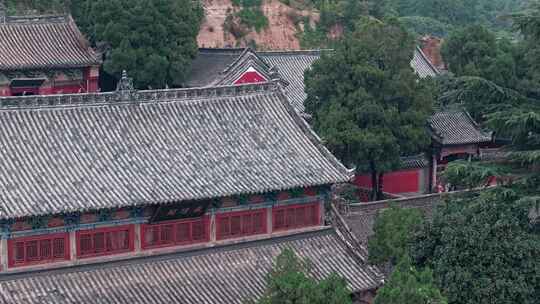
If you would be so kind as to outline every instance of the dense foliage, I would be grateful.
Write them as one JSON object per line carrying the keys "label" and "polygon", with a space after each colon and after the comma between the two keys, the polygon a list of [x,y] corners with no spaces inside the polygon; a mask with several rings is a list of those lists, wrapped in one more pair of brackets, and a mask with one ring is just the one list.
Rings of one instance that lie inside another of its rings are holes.
{"label": "dense foliage", "polygon": [[105,50],[104,71],[119,77],[123,69],[127,70],[134,79],[135,86],[142,89],[149,88],[163,88],[167,86],[181,86],[190,68],[190,63],[197,51],[197,44],[196,39],[203,13],[202,9],[197,3],[189,0],[54,0],[29,0],[25,1],[8,1],[8,9],[13,13],[27,13],[29,8],[39,13],[71,12],[81,29],[96,47]]}
{"label": "dense foliage", "polygon": [[394,18],[384,23],[375,19],[367,19],[362,25],[339,45],[331,56],[325,56],[313,65],[312,69],[306,72],[306,111],[312,115],[314,128],[326,141],[327,146],[346,164],[357,167],[359,171],[371,173],[374,190],[374,197],[381,197],[381,179],[383,173],[397,168],[400,164],[400,156],[413,154],[418,152],[430,142],[425,129],[425,122],[432,109],[432,97],[430,92],[409,67],[414,48],[414,40]]}
{"label": "dense foliage", "polygon": [[445,41],[441,50],[442,56],[449,70],[457,76],[478,76],[492,81],[499,85],[512,88],[517,87],[517,73],[516,61],[514,57],[516,52],[514,45],[506,39],[497,39],[496,35],[485,27],[480,25],[471,25],[452,32]]}
{"label": "dense foliage", "polygon": [[435,213],[432,221],[427,223],[416,237],[412,253],[417,265],[432,268],[437,282],[451,303],[459,304],[496,303],[537,303],[540,292],[540,238],[528,216],[532,206],[529,201],[521,199],[511,191],[506,190],[487,191],[478,197],[474,196],[453,200],[443,206]]}
{"label": "dense foliage", "polygon": [[420,270],[412,265],[409,258],[405,257],[398,264],[382,288],[378,290],[374,303],[375,304],[446,304],[447,300],[441,293],[434,280],[432,271],[428,268]]}
{"label": "dense foliage", "polygon": [[334,274],[318,282],[309,275],[310,269],[309,262],[298,258],[294,252],[290,249],[284,249],[277,259],[274,267],[267,277],[267,289],[264,296],[256,303],[261,304],[280,304],[284,303],[313,304],[343,304],[352,303],[351,298],[351,294],[348,289],[346,281]]}
{"label": "dense foliage", "polygon": [[375,219],[373,236],[368,240],[369,261],[378,265],[385,272],[390,274],[385,284],[377,293],[374,303],[379,304],[409,303],[413,304],[422,303],[428,304],[433,303],[446,303],[446,299],[441,294],[436,284],[431,270],[427,267],[422,268],[412,265],[409,253],[414,234],[422,227],[425,218],[419,209],[404,209],[393,206],[380,213]]}
{"label": "dense foliage", "polygon": [[189,71],[190,63],[197,53],[197,44],[196,40],[202,15],[202,8],[190,0],[74,0],[73,4],[76,8],[73,12],[83,31],[87,33],[92,42],[98,45],[104,45],[107,49],[104,65],[104,70],[111,74],[119,75],[122,70],[127,70],[134,79],[135,86],[139,88],[163,88],[168,85],[173,86],[181,86]]}
{"label": "dense foliage", "polygon": [[305,46],[311,47],[332,46],[334,42],[326,36],[337,27],[343,28],[345,32],[354,31],[355,26],[362,16],[369,14],[377,18],[388,17],[398,17],[411,32],[417,35],[433,35],[443,37],[453,30],[459,29],[465,26],[476,24],[482,25],[497,32],[497,36],[512,36],[509,32],[511,23],[508,18],[504,17],[525,7],[530,0],[398,0],[280,0],[296,7],[302,7],[311,6],[316,8],[320,11],[321,19],[315,28],[308,27],[301,37]]}
{"label": "dense foliage", "polygon": [[[233,16],[239,17],[240,23],[249,29],[253,29],[258,32],[268,26],[268,19],[261,10],[262,0],[232,0],[233,5],[241,9]],[[232,23],[232,20],[228,21]]]}
{"label": "dense foliage", "polygon": [[376,219],[373,227],[374,235],[370,237],[368,242],[369,254],[369,262],[379,264],[389,263],[395,265],[400,259],[408,254],[409,247],[413,234],[423,223],[424,217],[421,211],[417,209],[403,209],[393,206],[379,214]]}
{"label": "dense foliage", "polygon": [[[518,48],[523,50],[516,82],[515,89],[509,88],[512,83],[504,83],[500,85],[485,78],[464,76],[458,78],[443,85],[441,100],[446,104],[462,104],[481,122],[490,127],[495,133],[498,138],[503,138],[510,143],[507,147],[508,154],[504,162],[496,165],[506,167],[504,175],[511,175],[520,182],[514,182],[513,189],[518,191],[524,195],[533,195],[540,187],[540,175],[537,168],[540,163],[540,109],[539,105],[540,79],[537,68],[540,57],[538,41],[540,37],[540,2],[536,2],[530,9],[514,16],[516,27],[523,35],[524,39],[518,43]],[[466,164],[451,164],[449,168],[455,179],[469,180],[469,185],[473,186],[475,181],[473,177],[477,177],[476,184],[483,183],[482,177],[493,173],[493,163],[471,163],[468,170]],[[471,64],[477,66],[482,59],[480,57],[470,58]]]}

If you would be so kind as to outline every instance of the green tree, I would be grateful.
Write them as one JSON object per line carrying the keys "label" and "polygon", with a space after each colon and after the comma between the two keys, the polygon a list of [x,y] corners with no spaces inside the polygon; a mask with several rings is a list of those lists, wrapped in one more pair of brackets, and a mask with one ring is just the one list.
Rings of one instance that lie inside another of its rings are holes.
{"label": "green tree", "polygon": [[441,293],[434,280],[432,271],[428,268],[420,270],[412,266],[409,258],[403,258],[384,285],[377,293],[374,303],[379,304],[446,304],[447,300]]}
{"label": "green tree", "polygon": [[414,73],[410,65],[415,45],[415,41],[396,19],[390,19],[385,23],[375,19],[366,19],[363,23],[359,24],[355,32],[347,36],[331,55],[325,55],[306,72],[305,79],[307,96],[306,111],[311,115],[314,128],[324,139],[330,150],[344,162],[349,165],[356,166],[358,171],[370,172],[373,186],[373,199],[382,198],[381,180],[384,173],[395,169],[400,165],[400,156],[417,153],[430,143],[426,133],[425,122],[432,110],[432,99],[431,92],[427,87]]}
{"label": "green tree", "polygon": [[479,195],[472,195],[459,199],[453,199],[436,210],[432,221],[427,222],[415,238],[412,254],[418,266],[433,268],[435,278],[439,286],[448,297],[448,302],[457,304],[508,303],[537,303],[540,295],[540,237],[536,231],[534,222],[529,217],[532,205],[530,200],[521,199],[514,191],[506,189],[486,191]]}
{"label": "green tree", "polygon": [[368,240],[369,260],[371,263],[380,264],[389,263],[394,265],[404,257],[408,256],[409,248],[414,232],[423,224],[424,217],[421,211],[417,209],[407,209],[391,206],[391,208],[385,210],[379,214],[376,218],[373,229],[374,233]]}
{"label": "green tree", "polygon": [[203,12],[199,4],[190,0],[74,0],[72,4],[72,10],[81,27],[93,43],[106,47],[104,68],[108,73],[119,76],[122,70],[127,70],[134,79],[135,86],[139,88],[163,88],[167,85],[172,86],[181,86],[190,68],[190,64],[197,52],[197,45],[196,38]]}
{"label": "green tree", "polygon": [[351,298],[351,294],[348,289],[346,281],[335,274],[330,275],[329,277],[318,282],[309,275],[310,267],[308,261],[298,258],[294,252],[290,249],[284,249],[281,254],[277,257],[275,265],[267,277],[267,289],[264,296],[256,303],[263,304],[280,304],[284,303],[299,304],[341,304],[352,303]]}
{"label": "green tree", "polygon": [[517,91],[497,84],[484,78],[475,76],[463,76],[459,77],[445,76],[437,77],[436,83],[437,91],[435,94],[440,107],[444,108],[451,107],[464,107],[470,113],[474,120],[480,123],[484,123],[487,118],[486,115],[500,111],[506,111],[514,108],[527,101],[525,97]]}
{"label": "green tree", "polygon": [[478,4],[480,0],[454,0],[450,1],[446,0],[412,0],[408,1],[401,1],[400,7],[403,15],[429,17],[441,22],[458,26],[476,22],[479,18],[482,18],[478,10]]}
{"label": "green tree", "polygon": [[479,25],[471,25],[452,32],[442,45],[441,53],[450,71],[457,76],[478,76],[492,81],[502,86],[511,88],[516,86],[517,77],[516,64],[514,57],[515,50],[513,46],[508,40],[504,39],[498,40],[494,33],[490,32],[486,27]]}
{"label": "green tree", "polygon": [[540,1],[536,0],[532,1],[528,9],[518,13],[516,13],[511,16],[514,23],[514,27],[523,35],[523,41],[521,50],[522,62],[520,65],[523,78],[521,85],[521,89],[529,97],[540,99],[540,46],[538,42],[540,38]]}

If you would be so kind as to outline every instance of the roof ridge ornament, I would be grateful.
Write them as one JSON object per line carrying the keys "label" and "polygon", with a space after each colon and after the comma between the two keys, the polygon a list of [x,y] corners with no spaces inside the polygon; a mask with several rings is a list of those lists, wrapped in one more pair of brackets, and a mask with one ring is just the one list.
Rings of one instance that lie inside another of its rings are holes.
{"label": "roof ridge ornament", "polygon": [[117,85],[116,92],[117,100],[124,101],[132,100],[133,93],[136,91],[133,84],[133,79],[129,77],[126,70],[124,70],[123,69],[121,78],[119,81]]}

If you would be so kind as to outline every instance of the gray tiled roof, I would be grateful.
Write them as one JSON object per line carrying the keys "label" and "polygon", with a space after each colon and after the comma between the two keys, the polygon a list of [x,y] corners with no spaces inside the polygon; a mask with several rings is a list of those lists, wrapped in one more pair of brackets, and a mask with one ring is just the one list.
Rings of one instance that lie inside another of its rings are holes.
{"label": "gray tiled roof", "polygon": [[209,86],[216,81],[224,70],[236,61],[246,50],[245,48],[218,49],[206,48],[200,48],[197,56],[193,61],[191,65],[191,70],[188,75],[188,79],[186,83],[186,87],[204,87]]}
{"label": "gray tiled roof", "polygon": [[429,120],[432,137],[438,142],[443,145],[453,145],[468,144],[485,143],[491,141],[491,134],[487,132],[482,131],[470,115],[463,111],[443,111],[435,113]]}
{"label": "gray tiled roof", "polygon": [[429,161],[424,154],[420,154],[418,155],[402,157],[401,158],[401,169],[410,169],[421,168],[425,168],[429,165]]}
{"label": "gray tiled roof", "polygon": [[121,303],[144,304],[185,303],[244,303],[248,300],[260,297],[265,290],[266,276],[271,268],[276,257],[285,248],[290,248],[303,258],[308,258],[312,263],[312,275],[319,280],[335,272],[346,279],[352,292],[371,290],[379,286],[381,275],[376,269],[362,264],[361,260],[344,243],[332,229],[322,231],[231,246],[143,259],[97,265],[82,266],[60,270],[0,277],[0,298],[2,303],[20,303],[33,304],[52,303],[56,304],[79,303],[93,303],[100,304]]}
{"label": "gray tiled roof", "polygon": [[349,181],[350,172],[334,158],[286,99],[279,85],[271,83],[228,87],[91,94],[81,94],[0,98],[0,218],[15,217],[96,209],[219,197],[249,193],[257,193]]}
{"label": "gray tiled roof", "polygon": [[[296,110],[302,114],[304,111],[304,102],[306,98],[304,79],[304,72],[311,67],[314,62],[320,58],[322,50],[264,51],[256,52],[248,48],[244,49],[240,48],[222,49],[208,49],[204,48],[199,50],[199,54],[192,64],[192,69],[186,84],[189,87],[202,87],[217,84],[222,84],[229,85],[242,70],[243,64],[249,57],[253,57],[262,58],[268,66],[261,64],[254,64],[255,66],[260,67],[259,72],[265,76],[275,73],[284,80],[287,84],[284,88],[285,93]],[[429,61],[420,48],[416,48],[413,58],[411,62],[411,66],[420,77],[435,76],[439,74],[437,70]],[[241,57],[246,57],[243,61]],[[333,50],[327,50],[329,53]],[[236,65],[237,67],[231,68]]]}
{"label": "gray tiled roof", "polygon": [[270,66],[276,67],[278,72],[289,84],[285,89],[286,94],[293,105],[300,113],[304,113],[304,102],[307,97],[305,92],[304,77],[304,72],[311,67],[314,62],[321,57],[321,51],[317,50],[311,51],[284,51],[258,52],[259,56],[266,60]]}
{"label": "gray tiled roof", "polygon": [[257,53],[253,51],[249,48],[246,48],[244,52],[240,55],[226,68],[221,72],[211,84],[212,85],[232,85],[250,68],[254,68],[258,73],[264,77],[269,81],[273,79],[281,78],[275,73],[273,68],[264,61]]}
{"label": "gray tiled roof", "polygon": [[435,77],[441,73],[431,62],[428,58],[423,52],[420,47],[416,47],[413,58],[411,62],[411,66],[416,73],[417,73],[419,77],[423,78],[430,77]]}
{"label": "gray tiled roof", "polygon": [[40,16],[36,17],[7,17],[6,22],[0,22],[0,70],[38,69],[55,68],[66,68],[83,67],[100,64],[99,56],[91,48],[88,42],[80,32],[71,17],[55,16]]}

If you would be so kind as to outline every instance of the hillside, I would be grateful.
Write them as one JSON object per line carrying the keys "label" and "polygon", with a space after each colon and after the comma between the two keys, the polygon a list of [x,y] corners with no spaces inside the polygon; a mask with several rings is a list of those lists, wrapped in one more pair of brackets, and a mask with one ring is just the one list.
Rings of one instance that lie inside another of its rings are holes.
{"label": "hillside", "polygon": [[267,22],[259,31],[243,22],[240,12],[246,8],[239,6],[235,6],[232,0],[203,0],[203,4],[205,15],[198,38],[199,47],[208,47],[255,46],[260,49],[299,49],[301,36],[306,23],[313,27],[315,23],[319,19],[319,15],[317,11],[313,9],[299,9],[289,6],[278,0],[266,0],[261,3],[260,10],[264,16],[262,19],[266,18]]}

